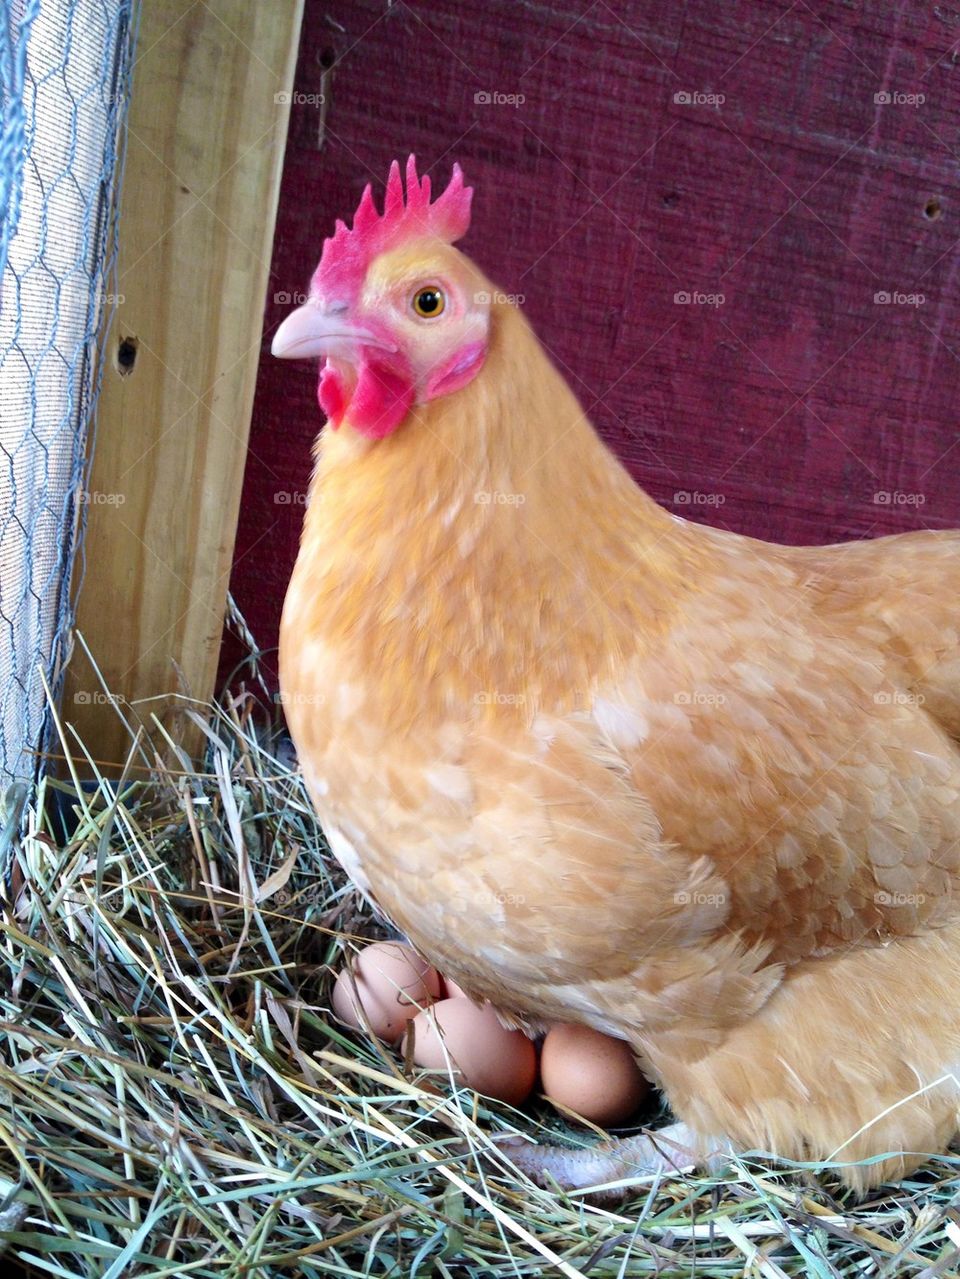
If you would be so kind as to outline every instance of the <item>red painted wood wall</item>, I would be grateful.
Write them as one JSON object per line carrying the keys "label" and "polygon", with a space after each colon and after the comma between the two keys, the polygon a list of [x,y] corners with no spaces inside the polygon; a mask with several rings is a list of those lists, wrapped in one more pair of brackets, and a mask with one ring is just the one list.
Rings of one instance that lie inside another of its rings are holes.
{"label": "red painted wood wall", "polygon": [[[916,0],[691,0],[526,2],[441,0],[307,0],[232,588],[261,645],[272,645],[297,545],[319,416],[313,367],[270,359],[269,337],[307,281],[336,216],[350,217],[366,180],[382,185],[390,160],[414,151],[438,184],[457,158],[475,189],[473,226],[462,246],[508,291],[516,294],[604,436],[654,497],[681,514],[775,541],[820,543],[916,528],[960,526],[960,52],[960,9]],[[222,670],[228,671],[239,651],[227,640]]]}

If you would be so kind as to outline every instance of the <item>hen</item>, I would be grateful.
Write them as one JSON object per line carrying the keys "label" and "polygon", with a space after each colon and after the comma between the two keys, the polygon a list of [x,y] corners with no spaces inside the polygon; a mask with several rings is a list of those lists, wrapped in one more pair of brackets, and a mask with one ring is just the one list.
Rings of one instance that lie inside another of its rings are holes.
{"label": "hen", "polygon": [[745,1147],[792,1159],[836,1159],[855,1188],[903,1175],[956,1133],[960,1052],[960,534],[925,532],[825,548],[783,548],[681,520],[655,505],[601,442],[521,313],[453,245],[468,229],[471,195],[458,170],[436,201],[410,158],[404,186],[395,163],[380,214],[367,187],[353,221],[326,240],[307,303],[282,322],[272,345],[276,356],[324,356],[318,395],[325,416],[299,556],[283,609],[280,658],[284,704],[310,793],[332,848],[355,881],[442,971],[522,1025],[578,1020],[631,1043],[679,1121],[671,1128],[579,1156],[539,1146],[517,1152],[531,1172],[580,1185]]}

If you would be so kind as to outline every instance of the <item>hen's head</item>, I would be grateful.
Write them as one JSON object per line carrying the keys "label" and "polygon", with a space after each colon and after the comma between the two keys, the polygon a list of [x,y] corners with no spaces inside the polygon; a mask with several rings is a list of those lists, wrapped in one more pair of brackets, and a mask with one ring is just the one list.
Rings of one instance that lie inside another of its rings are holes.
{"label": "hen's head", "polygon": [[391,166],[382,214],[377,210],[368,184],[349,228],[338,221],[334,235],[325,241],[320,263],[312,278],[308,301],[285,319],[274,336],[272,354],[288,358],[325,357],[319,384],[319,402],[335,429],[348,414],[351,427],[372,438],[382,438],[398,428],[413,405],[455,392],[473,379],[481,368],[486,353],[489,329],[490,298],[484,278],[453,245],[469,228],[471,188],[466,188],[458,165],[443,193],[431,203],[429,177],[419,178],[412,154],[406,168],[406,194],[396,161]]}

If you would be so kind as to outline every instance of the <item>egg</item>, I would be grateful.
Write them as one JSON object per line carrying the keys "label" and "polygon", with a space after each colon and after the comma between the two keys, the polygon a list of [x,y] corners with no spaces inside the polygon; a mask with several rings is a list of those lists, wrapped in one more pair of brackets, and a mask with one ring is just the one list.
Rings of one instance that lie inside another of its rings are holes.
{"label": "egg", "polygon": [[466,998],[450,998],[441,1001],[415,1017],[413,1024],[415,1035],[414,1062],[424,1068],[442,1070],[453,1069],[455,1080],[485,1095],[515,1105],[521,1104],[531,1093],[536,1075],[537,1062],[534,1044],[521,1031],[504,1028],[490,1004],[479,1007]]}
{"label": "egg", "polygon": [[363,1028],[357,1005],[358,999],[370,1028],[380,1038],[392,1044],[400,1039],[408,1022],[441,994],[440,974],[409,946],[396,942],[377,942],[366,947],[352,962],[353,980],[347,968],[340,972],[335,983],[332,999],[333,1010],[341,1021],[354,1028]]}
{"label": "egg", "polygon": [[632,1116],[649,1091],[649,1085],[639,1069],[629,1044],[585,1026],[572,1024],[556,1024],[549,1029],[542,1046],[540,1067],[543,1090],[549,1098],[593,1123],[605,1126],[624,1122]]}
{"label": "egg", "polygon": [[469,998],[461,986],[450,978],[444,975],[442,979],[443,983],[443,988],[448,999],[457,998]]}

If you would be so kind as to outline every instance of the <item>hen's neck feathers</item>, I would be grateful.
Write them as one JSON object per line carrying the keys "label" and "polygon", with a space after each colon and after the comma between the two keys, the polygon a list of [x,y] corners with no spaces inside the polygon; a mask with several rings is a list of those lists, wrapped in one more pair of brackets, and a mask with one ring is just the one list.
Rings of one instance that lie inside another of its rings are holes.
{"label": "hen's neck feathers", "polygon": [[522,687],[538,706],[569,707],[578,692],[660,635],[707,570],[710,542],[691,541],[686,527],[643,493],[599,440],[566,383],[550,362],[523,316],[512,306],[497,306],[492,313],[490,348],[484,369],[470,387],[417,408],[394,436],[371,443],[344,426],[322,434],[299,560],[284,622],[337,647],[360,679],[382,679],[385,709],[403,723],[449,712],[461,702]]}

